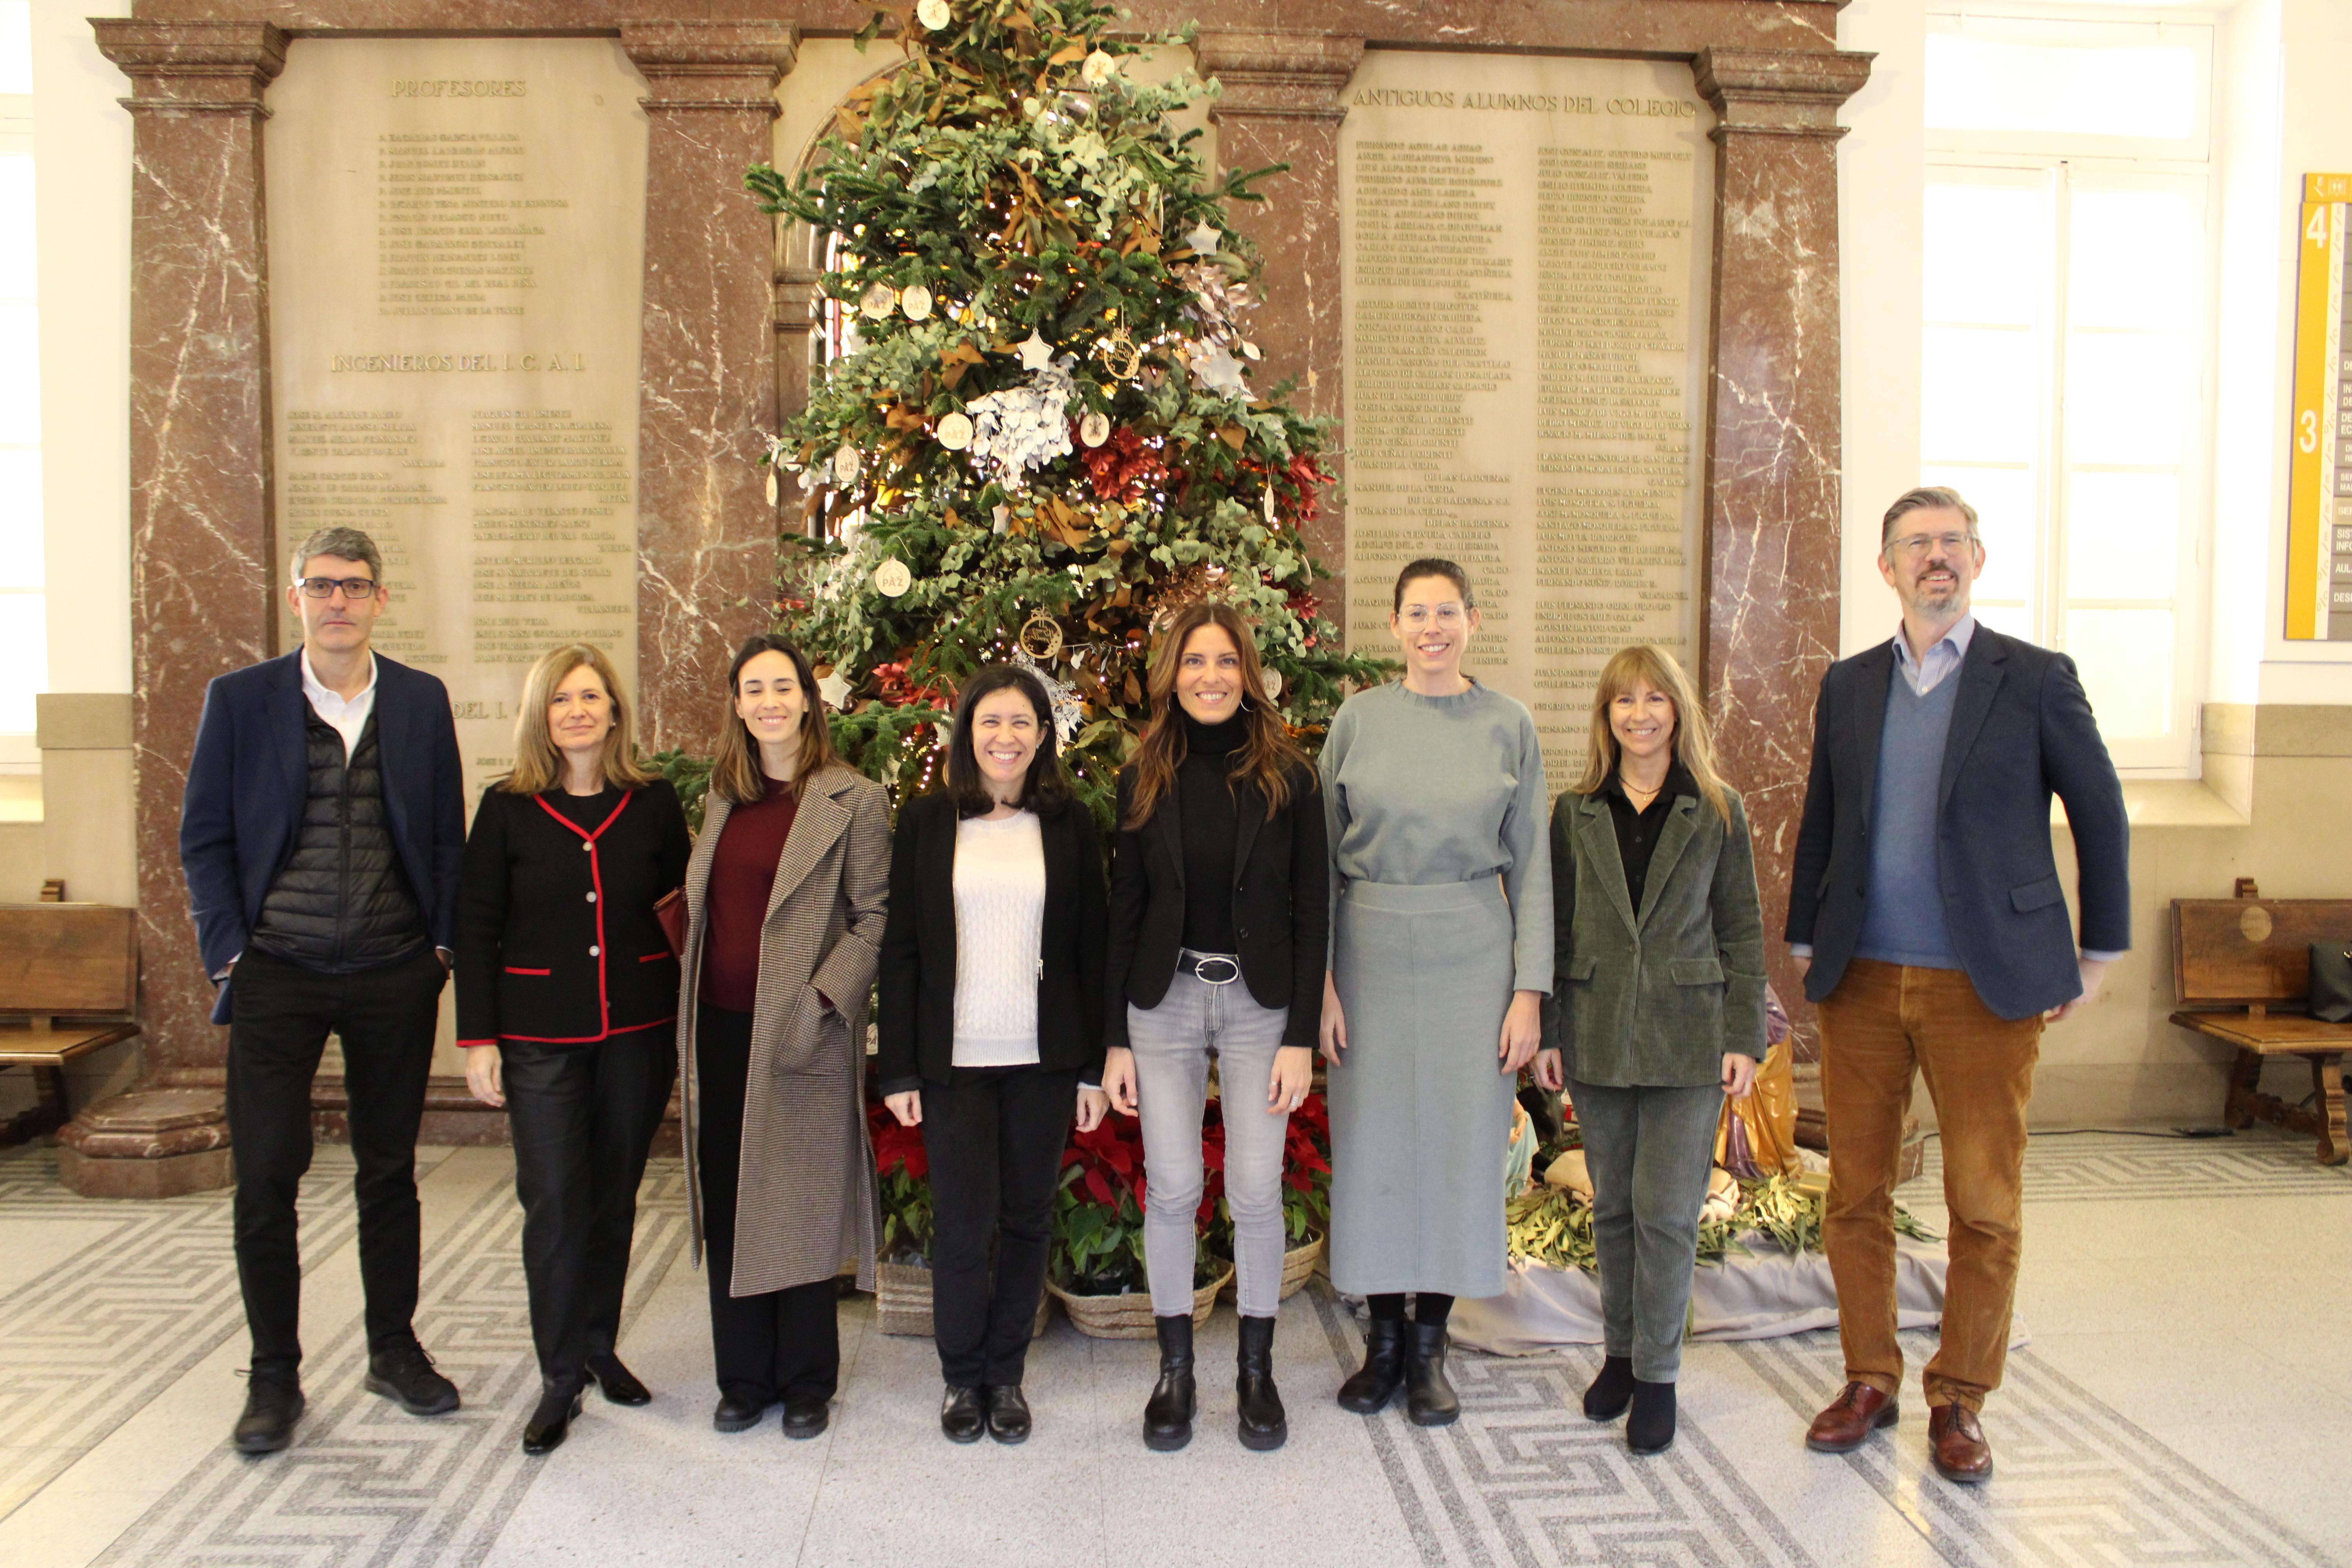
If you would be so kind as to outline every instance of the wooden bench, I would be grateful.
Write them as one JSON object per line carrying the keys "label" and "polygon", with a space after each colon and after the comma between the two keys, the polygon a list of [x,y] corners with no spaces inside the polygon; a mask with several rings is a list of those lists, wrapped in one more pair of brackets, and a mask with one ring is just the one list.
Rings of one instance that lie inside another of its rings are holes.
{"label": "wooden bench", "polygon": [[[2251,879],[2240,879],[2238,897],[2226,900],[2175,900],[2172,904],[2174,977],[2180,1010],[2171,1014],[2171,1023],[2225,1042],[2236,1049],[2222,1111],[2227,1126],[2242,1129],[2258,1121],[2315,1135],[2318,1163],[2343,1165],[2351,1155],[2341,1069],[2343,1055],[2352,1048],[2352,1023],[2336,1024],[2308,1017],[2309,946],[2315,941],[2352,944],[2352,900],[2263,900]],[[2263,1060],[2277,1055],[2303,1056],[2311,1065],[2315,1109],[2305,1109],[2259,1091]]]}
{"label": "wooden bench", "polygon": [[58,1129],[68,1117],[62,1068],[67,1062],[139,1034],[135,1015],[138,965],[135,910],[102,904],[45,903],[0,905],[0,1066],[30,1068],[37,1088],[37,1104],[0,1125],[0,1147],[21,1143]]}

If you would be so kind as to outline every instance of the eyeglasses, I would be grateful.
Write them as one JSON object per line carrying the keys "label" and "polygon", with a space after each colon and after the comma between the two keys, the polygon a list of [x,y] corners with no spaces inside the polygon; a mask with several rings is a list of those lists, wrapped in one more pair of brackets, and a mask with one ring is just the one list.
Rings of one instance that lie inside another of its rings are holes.
{"label": "eyeglasses", "polygon": [[1908,536],[1890,541],[1885,547],[1888,553],[1916,559],[1926,554],[1932,545],[1948,553],[1958,553],[1979,541],[1974,533],[1947,532],[1933,535],[1924,534]]}
{"label": "eyeglasses", "polygon": [[[1450,626],[1458,625],[1465,618],[1462,605],[1450,601],[1435,608],[1434,618],[1439,625]],[[1429,609],[1420,604],[1404,607],[1397,616],[1403,624],[1417,627],[1428,624],[1432,617]]]}
{"label": "eyeglasses", "polygon": [[348,600],[356,601],[371,598],[376,594],[379,584],[371,579],[361,577],[341,579],[320,576],[296,579],[296,585],[308,596],[319,599],[330,599],[339,588]]}

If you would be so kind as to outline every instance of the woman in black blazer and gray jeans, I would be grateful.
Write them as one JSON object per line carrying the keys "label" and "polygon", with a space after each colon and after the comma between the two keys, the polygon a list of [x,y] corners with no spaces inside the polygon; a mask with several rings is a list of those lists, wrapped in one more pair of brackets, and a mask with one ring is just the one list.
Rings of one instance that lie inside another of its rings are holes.
{"label": "woman in black blazer and gray jeans", "polygon": [[1280,1194],[1288,1115],[1309,1091],[1322,994],[1329,873],[1318,780],[1267,696],[1252,632],[1231,605],[1204,602],[1183,608],[1160,636],[1148,679],[1154,717],[1119,779],[1112,883],[1105,1088],[1122,1114],[1141,1114],[1148,1172],[1145,1246],[1162,1369],[1143,1416],[1146,1446],[1170,1451],[1189,1442],[1194,1405],[1192,1345],[1195,1219],[1204,1181],[1201,1142],[1209,1060],[1218,1061],[1225,1135],[1224,1188],[1234,1227],[1240,1317],[1237,1433],[1246,1448],[1275,1449],[1286,1439],[1286,1416],[1271,1373],[1271,1346],[1286,1242]]}
{"label": "woman in black blazer and gray jeans", "polygon": [[933,1195],[933,1323],[946,1385],[940,1425],[951,1440],[1024,1441],[1032,1421],[1020,1384],[1045,1273],[1055,1196],[1073,1111],[1082,1131],[1100,1122],[1105,900],[1099,851],[1089,816],[1070,797],[1045,690],[1030,674],[996,665],[973,676],[958,698],[944,791],[908,800],[900,811],[890,875],[890,910],[880,957],[879,1073],[886,1105],[902,1125],[922,1125]]}
{"label": "woman in black blazer and gray jeans", "polygon": [[645,1405],[652,1396],[614,1354],[639,1182],[675,1079],[679,967],[653,911],[656,901],[680,886],[692,846],[675,789],[634,762],[626,695],[606,655],[588,645],[563,645],[540,659],[527,677],[518,721],[515,768],[484,792],[465,851],[458,893],[456,960],[458,1042],[467,1049],[467,1081],[478,1099],[509,1110],[524,1224],[524,1265],[543,1393],[522,1436],[526,1453],[544,1454],[563,1441],[586,1381],[594,1380],[613,1404]]}

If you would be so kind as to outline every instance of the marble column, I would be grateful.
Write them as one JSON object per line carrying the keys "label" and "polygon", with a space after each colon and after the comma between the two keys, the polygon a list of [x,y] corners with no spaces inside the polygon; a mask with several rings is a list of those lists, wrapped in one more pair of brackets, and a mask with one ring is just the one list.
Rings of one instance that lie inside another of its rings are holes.
{"label": "marble column", "polygon": [[175,839],[185,774],[207,681],[274,653],[276,585],[285,568],[273,560],[268,318],[263,169],[264,90],[284,67],[287,35],[268,22],[108,20],[92,20],[100,49],[131,78],[133,129],[130,401],[134,679],[133,731],[144,1048],[148,1076],[172,1082],[218,1071],[226,1060],[226,1032],[206,1022],[214,994],[197,954]]}
{"label": "marble column", "polygon": [[[1807,775],[1813,693],[1839,643],[1841,395],[1836,109],[1867,79],[1869,54],[1716,47],[1696,58],[1696,86],[1717,110],[1713,322],[1705,502],[1706,580],[1700,674],[1717,726],[1724,773],[1746,797],[1768,930],[1777,939],[1787,911],[1790,865]],[[1793,963],[1776,939],[1768,943],[1768,972],[1800,1024],[1800,1056],[1810,1058],[1813,1038]]]}
{"label": "marble column", "polygon": [[[1289,169],[1256,184],[1265,201],[1234,205],[1230,219],[1258,247],[1264,263],[1257,288],[1262,305],[1248,320],[1247,329],[1265,353],[1253,375],[1262,391],[1295,378],[1294,406],[1307,416],[1342,416],[1343,339],[1339,133],[1346,113],[1344,90],[1363,56],[1364,39],[1305,31],[1202,30],[1194,45],[1198,73],[1223,87],[1211,110],[1221,168],[1249,170],[1286,163]],[[1318,591],[1330,619],[1345,627],[1344,517],[1337,489],[1325,491],[1318,519],[1305,534],[1307,546],[1336,575]],[[1337,475],[1341,463],[1328,458],[1324,465]]]}
{"label": "marble column", "polygon": [[639,732],[648,750],[675,745],[707,752],[719,711],[717,693],[736,645],[771,621],[777,526],[758,460],[777,421],[776,342],[771,300],[776,257],[773,224],[742,187],[747,166],[772,159],[776,86],[796,58],[798,28],[779,21],[622,21],[621,44],[647,80],[648,148],[646,224],[637,567]]}

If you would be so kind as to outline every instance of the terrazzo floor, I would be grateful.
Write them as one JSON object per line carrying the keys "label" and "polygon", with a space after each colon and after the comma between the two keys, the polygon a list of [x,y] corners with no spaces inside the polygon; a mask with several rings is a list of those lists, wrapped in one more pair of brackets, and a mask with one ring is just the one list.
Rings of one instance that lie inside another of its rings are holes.
{"label": "terrazzo floor", "polygon": [[[928,1342],[879,1334],[868,1299],[843,1302],[844,1386],[824,1437],[787,1443],[772,1424],[734,1437],[712,1432],[702,1278],[687,1264],[679,1168],[658,1162],[647,1176],[624,1357],[658,1393],[642,1411],[590,1402],[568,1445],[542,1461],[520,1455],[518,1433],[534,1396],[509,1159],[504,1150],[425,1150],[423,1337],[467,1396],[457,1415],[417,1421],[360,1389],[359,1284],[344,1151],[321,1148],[306,1196],[307,1416],[289,1452],[249,1461],[227,1450],[245,1352],[223,1194],[143,1204],[82,1201],[57,1187],[47,1150],[0,1154],[0,1565],[486,1564],[1126,1565],[2352,1565],[2352,1172],[2315,1166],[2307,1141],[2259,1131],[2209,1143],[2101,1134],[2036,1138],[2029,1158],[2027,1258],[2019,1308],[2033,1334],[1986,1415],[2000,1471],[1984,1489],[1951,1488],[1927,1469],[1916,1380],[1899,1429],[1845,1458],[1807,1454],[1802,1423],[1841,1381],[1834,1333],[1691,1348],[1685,1360],[1680,1440],[1668,1454],[1639,1461],[1576,1408],[1598,1352],[1454,1359],[1465,1419],[1439,1432],[1340,1412],[1330,1397],[1358,1353],[1353,1321],[1314,1288],[1285,1304],[1276,1350],[1292,1437],[1277,1454],[1248,1454],[1232,1435],[1230,1310],[1203,1331],[1204,1412],[1188,1451],[1148,1454],[1135,1432],[1154,1360],[1150,1344],[1087,1340],[1058,1318],[1034,1352],[1027,1387],[1038,1426],[1027,1446],[954,1447],[937,1435],[938,1368]],[[1933,1162],[1902,1196],[1931,1222],[1942,1217]],[[1915,1368],[1934,1336],[1906,1335]]]}

